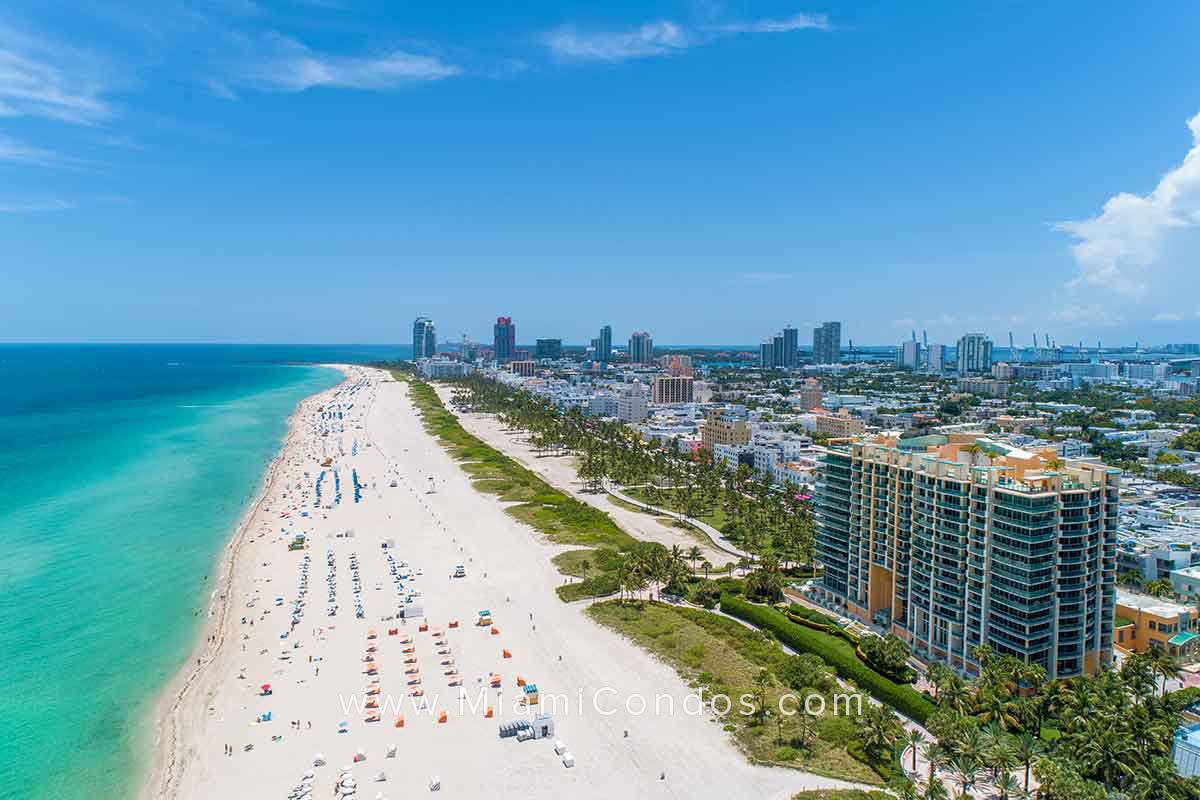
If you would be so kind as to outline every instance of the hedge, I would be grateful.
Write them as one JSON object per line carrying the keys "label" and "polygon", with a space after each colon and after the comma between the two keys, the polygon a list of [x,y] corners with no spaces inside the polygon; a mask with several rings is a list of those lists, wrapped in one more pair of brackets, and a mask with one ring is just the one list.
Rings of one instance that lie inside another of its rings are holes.
{"label": "hedge", "polygon": [[934,705],[910,686],[897,684],[872,669],[860,660],[850,645],[841,640],[792,622],[783,614],[775,609],[754,604],[726,594],[721,597],[721,610],[772,633],[782,642],[797,651],[811,653],[820,657],[835,670],[840,677],[853,682],[875,698],[921,724],[935,711]]}

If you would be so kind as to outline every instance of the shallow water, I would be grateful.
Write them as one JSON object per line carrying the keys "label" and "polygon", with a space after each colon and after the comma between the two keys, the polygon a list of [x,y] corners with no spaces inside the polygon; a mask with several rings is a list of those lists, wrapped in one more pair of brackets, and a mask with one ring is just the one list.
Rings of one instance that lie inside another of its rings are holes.
{"label": "shallow water", "polygon": [[263,346],[0,345],[0,717],[5,731],[0,740],[0,798],[123,798],[133,795],[147,761],[148,714],[157,695],[191,652],[213,582],[218,555],[259,485],[285,434],[287,418],[301,399],[338,383],[340,372],[295,362],[356,361],[407,356],[398,348],[267,347]]}

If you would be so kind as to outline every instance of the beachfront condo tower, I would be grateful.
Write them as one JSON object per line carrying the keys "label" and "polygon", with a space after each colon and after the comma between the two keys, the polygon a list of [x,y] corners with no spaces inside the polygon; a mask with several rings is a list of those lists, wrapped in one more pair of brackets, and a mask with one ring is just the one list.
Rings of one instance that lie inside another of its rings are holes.
{"label": "beachfront condo tower", "polygon": [[848,440],[830,446],[819,467],[816,498],[817,556],[825,571],[816,595],[835,608],[906,639],[919,659],[944,662],[964,675],[979,673],[973,653],[978,644],[1044,667],[1050,679],[1090,674],[1111,661],[1115,604],[1115,567],[1120,471],[1098,463],[1057,460],[1053,450],[1031,452],[967,435],[933,435],[904,440],[888,437]]}
{"label": "beachfront condo tower", "polygon": [[513,360],[516,354],[515,339],[515,324],[511,317],[498,317],[494,326],[494,356],[497,364],[505,364]]}
{"label": "beachfront condo tower", "polygon": [[436,333],[433,321],[426,317],[417,317],[413,324],[412,345],[412,359],[433,358],[436,352]]}

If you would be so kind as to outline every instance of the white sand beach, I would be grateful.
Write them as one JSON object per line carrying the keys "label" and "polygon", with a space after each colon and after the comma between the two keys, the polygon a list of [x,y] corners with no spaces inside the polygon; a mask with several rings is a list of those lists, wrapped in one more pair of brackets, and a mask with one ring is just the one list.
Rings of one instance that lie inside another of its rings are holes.
{"label": "white sand beach", "polygon": [[[250,797],[334,796],[340,768],[351,766],[355,797],[401,798],[428,792],[435,776],[445,797],[734,797],[783,798],[803,789],[848,786],[840,781],[750,765],[710,715],[688,713],[690,691],[674,670],[588,618],[583,604],[562,604],[553,591],[562,580],[549,559],[562,549],[506,515],[498,499],[475,491],[465,473],[424,430],[405,385],[376,370],[347,366],[347,382],[304,402],[292,419],[290,435],[259,500],[228,549],[205,643],[164,697],[157,731],[156,762],[143,796],[208,800]],[[519,705],[518,676],[540,688],[543,711],[553,695],[570,699],[553,710],[555,733],[549,740],[518,741],[497,735],[501,723],[532,719]],[[393,618],[410,594],[426,615],[418,620]],[[672,698],[676,713],[660,713],[653,712],[656,698]],[[557,738],[575,758],[570,768],[554,750]],[[380,721],[369,721],[368,699],[378,698]],[[303,532],[307,547],[290,551],[289,542]],[[491,610],[492,624],[476,625],[482,609]],[[460,691],[479,703],[476,709],[460,705]],[[637,695],[648,700],[651,709],[639,715],[638,704]],[[355,502],[354,473],[363,489]],[[319,502],[315,486],[324,468]],[[294,603],[304,598],[293,625]],[[451,577],[460,564],[466,577]]]}

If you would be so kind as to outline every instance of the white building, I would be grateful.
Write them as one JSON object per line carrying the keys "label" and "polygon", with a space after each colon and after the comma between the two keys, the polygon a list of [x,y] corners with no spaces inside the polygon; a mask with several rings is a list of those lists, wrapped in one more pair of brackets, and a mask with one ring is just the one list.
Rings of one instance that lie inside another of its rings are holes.
{"label": "white building", "polygon": [[646,419],[648,412],[648,405],[646,396],[640,383],[635,382],[621,389],[617,396],[616,418],[625,423],[636,424]]}

